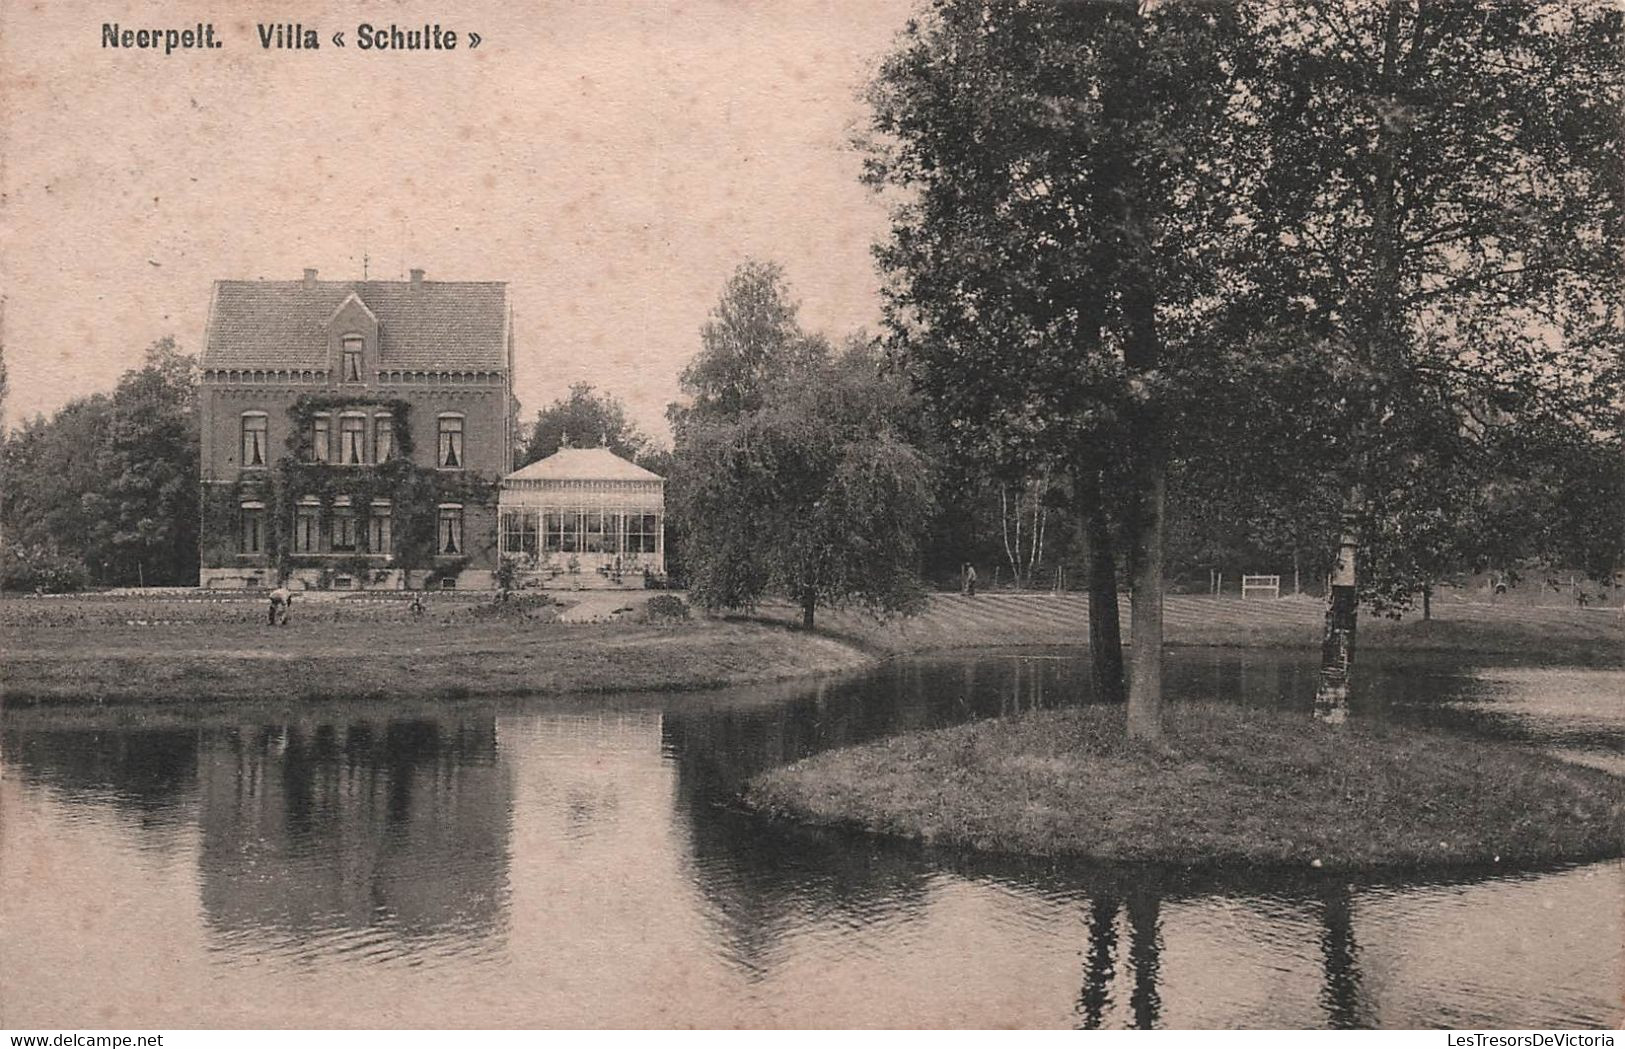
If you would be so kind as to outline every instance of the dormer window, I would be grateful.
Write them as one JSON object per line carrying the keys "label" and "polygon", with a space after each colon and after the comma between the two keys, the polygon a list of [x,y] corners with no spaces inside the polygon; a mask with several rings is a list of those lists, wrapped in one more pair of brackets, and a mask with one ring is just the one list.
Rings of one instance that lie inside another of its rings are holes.
{"label": "dormer window", "polygon": [[340,376],[343,383],[359,383],[363,381],[363,355],[365,340],[361,335],[345,335],[342,340]]}

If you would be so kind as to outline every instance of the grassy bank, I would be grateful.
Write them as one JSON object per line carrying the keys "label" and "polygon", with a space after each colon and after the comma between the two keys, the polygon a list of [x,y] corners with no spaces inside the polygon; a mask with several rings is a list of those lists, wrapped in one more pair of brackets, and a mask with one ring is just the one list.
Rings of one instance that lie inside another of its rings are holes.
{"label": "grassy bank", "polygon": [[832,751],[765,774],[751,783],[745,802],[758,812],[815,826],[857,829],[932,844],[1037,855],[1079,855],[1112,862],[1153,862],[1195,866],[1323,866],[1329,869],[1477,864],[1526,865],[1625,853],[1625,786],[1619,779],[1500,744],[1359,724],[1330,729],[1301,716],[1181,704],[1168,711],[1166,748],[1147,749],[1126,740],[1121,707],[1094,707],[1030,714],[896,737],[872,744]]}
{"label": "grassy bank", "polygon": [[[1362,650],[1447,652],[1563,664],[1625,665],[1625,618],[1619,608],[1536,607],[1488,599],[1470,601],[1451,598],[1436,599],[1433,619],[1425,621],[1416,613],[1398,621],[1361,613],[1358,640]],[[903,653],[989,645],[1080,644],[1087,641],[1087,596],[1080,593],[996,592],[970,597],[934,594],[924,614],[880,624],[855,611],[820,611],[819,630],[880,653]],[[1246,600],[1202,595],[1169,595],[1165,600],[1166,642],[1175,645],[1319,650],[1326,608],[1321,600],[1309,597]],[[766,617],[789,623],[800,614],[788,606],[770,606],[763,611]],[[1120,608],[1122,636],[1129,638],[1129,608],[1126,594]]]}
{"label": "grassy bank", "polygon": [[[645,593],[558,595],[570,608],[546,608],[533,615],[492,615],[489,595],[434,595],[423,617],[413,617],[401,596],[310,594],[297,602],[290,627],[269,629],[262,598],[205,592],[0,599],[0,653],[4,656],[3,699],[7,705],[361,697],[419,698],[702,689],[855,669],[890,654],[994,645],[1080,644],[1087,638],[1087,600],[1081,595],[1023,594],[935,595],[922,616],[880,624],[856,611],[821,612],[815,635],[789,629],[794,610],[769,606],[755,620],[707,619],[658,626],[613,614],[621,602],[640,605]],[[1440,603],[1433,622],[1362,619],[1362,650],[1403,649],[1477,654],[1503,661],[1625,665],[1619,611],[1514,608]],[[1243,602],[1233,598],[1169,596],[1166,631],[1170,644],[1310,648],[1318,646],[1323,608],[1311,599]],[[558,623],[561,610],[566,618],[617,619],[611,622]]]}
{"label": "grassy bank", "polygon": [[489,616],[483,611],[487,600],[438,599],[423,618],[413,617],[403,601],[338,601],[297,605],[290,626],[265,626],[263,603],[244,600],[79,599],[0,602],[0,628],[4,633],[4,702],[10,707],[47,703],[219,702],[382,697],[397,699],[695,689],[790,678],[863,666],[870,658],[842,642],[762,624],[703,620],[667,625],[626,622],[566,624],[550,616]]}

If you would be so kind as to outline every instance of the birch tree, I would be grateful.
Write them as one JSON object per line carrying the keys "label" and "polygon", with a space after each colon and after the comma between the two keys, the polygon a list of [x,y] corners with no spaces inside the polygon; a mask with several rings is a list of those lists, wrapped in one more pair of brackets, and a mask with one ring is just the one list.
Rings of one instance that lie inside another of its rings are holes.
{"label": "birch tree", "polygon": [[1604,2],[1510,0],[1484,5],[1453,0],[1293,0],[1249,8],[1256,63],[1247,90],[1257,102],[1250,225],[1260,244],[1253,281],[1261,316],[1296,332],[1328,381],[1298,405],[1319,415],[1304,430],[1331,455],[1323,481],[1339,493],[1335,583],[1328,610],[1317,715],[1335,722],[1345,715],[1359,598],[1379,596],[1395,574],[1359,572],[1355,561],[1398,521],[1448,505],[1449,472],[1438,464],[1487,454],[1507,429],[1557,425],[1610,433],[1617,428],[1625,289],[1619,265],[1625,254],[1621,11]]}

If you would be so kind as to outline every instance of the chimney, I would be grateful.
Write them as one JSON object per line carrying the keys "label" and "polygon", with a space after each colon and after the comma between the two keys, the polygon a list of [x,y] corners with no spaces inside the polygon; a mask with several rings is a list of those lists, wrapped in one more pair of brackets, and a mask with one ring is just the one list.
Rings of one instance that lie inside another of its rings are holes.
{"label": "chimney", "polygon": [[313,288],[316,286],[318,272],[316,268],[304,268],[303,284],[306,289]]}
{"label": "chimney", "polygon": [[410,270],[410,283],[414,288],[421,287],[424,282],[425,270],[420,268],[415,268]]}

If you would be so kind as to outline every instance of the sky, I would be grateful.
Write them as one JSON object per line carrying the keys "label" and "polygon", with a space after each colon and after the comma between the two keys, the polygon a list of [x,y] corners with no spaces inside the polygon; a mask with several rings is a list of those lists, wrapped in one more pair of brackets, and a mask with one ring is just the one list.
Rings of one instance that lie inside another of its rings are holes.
{"label": "sky", "polygon": [[[527,417],[582,379],[622,399],[641,428],[665,440],[664,410],[727,276],[747,257],[781,262],[808,327],[835,335],[879,324],[878,278],[869,248],[886,233],[886,204],[858,182],[860,158],[849,142],[866,117],[860,93],[918,0],[579,0],[518,4],[293,3],[68,5],[12,0],[0,5],[0,71],[4,204],[0,216],[1,330],[9,381],[7,424],[114,385],[153,340],[172,334],[187,352],[200,349],[213,279],[296,279],[311,266],[325,279],[361,278],[396,279],[417,266],[431,279],[509,281],[516,319],[516,391]],[[181,28],[212,21],[222,48],[171,52],[102,47],[102,26]],[[359,23],[458,30],[457,51],[393,54],[355,48]],[[320,50],[262,50],[255,26],[283,21],[319,30]]]}

